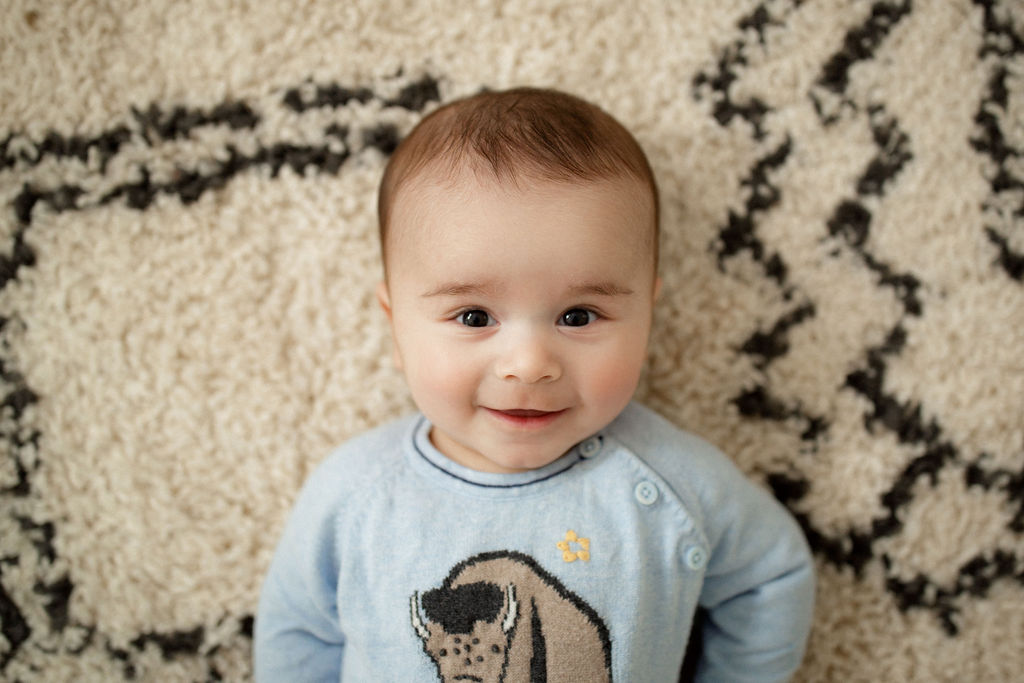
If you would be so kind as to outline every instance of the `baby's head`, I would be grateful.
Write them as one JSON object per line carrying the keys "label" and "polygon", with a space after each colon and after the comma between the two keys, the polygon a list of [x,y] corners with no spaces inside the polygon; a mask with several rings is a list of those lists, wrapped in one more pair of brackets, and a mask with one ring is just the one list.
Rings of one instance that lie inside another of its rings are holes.
{"label": "baby's head", "polygon": [[502,472],[541,468],[610,422],[632,398],[642,368],[657,288],[658,196],[653,174],[641,147],[621,124],[592,104],[560,92],[532,89],[484,93],[445,105],[419,123],[392,156],[380,186],[379,213],[385,280],[379,289],[380,300],[392,323],[397,364],[405,373],[414,400],[432,423],[431,440],[444,455],[471,469]]}
{"label": "baby's head", "polygon": [[380,237],[384,267],[387,273],[393,209],[405,190],[415,185],[417,179],[453,183],[467,171],[478,178],[512,186],[532,182],[583,184],[601,180],[632,179],[638,183],[637,212],[648,211],[647,233],[635,236],[649,246],[656,266],[658,249],[659,207],[657,183],[642,148],[626,128],[599,107],[579,98],[560,91],[526,88],[484,93],[448,103],[423,119],[402,142],[389,161],[380,186],[378,205]]}

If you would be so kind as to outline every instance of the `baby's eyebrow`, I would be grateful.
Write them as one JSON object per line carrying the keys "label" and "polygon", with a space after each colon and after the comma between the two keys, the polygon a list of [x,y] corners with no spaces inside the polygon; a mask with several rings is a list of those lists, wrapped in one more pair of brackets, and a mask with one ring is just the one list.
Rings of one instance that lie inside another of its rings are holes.
{"label": "baby's eyebrow", "polygon": [[420,295],[424,298],[428,298],[442,296],[481,296],[490,295],[495,292],[495,288],[489,284],[468,282],[447,282]]}
{"label": "baby's eyebrow", "polygon": [[633,294],[633,290],[610,281],[608,282],[602,282],[584,283],[571,286],[569,290],[570,294],[574,296],[580,296],[593,295],[606,297],[627,296]]}
{"label": "baby's eyebrow", "polygon": [[[446,296],[452,297],[467,296],[494,296],[499,289],[491,283],[463,282],[452,281],[444,283],[423,293],[420,297],[427,298]],[[591,296],[610,297],[628,296],[634,294],[633,290],[610,281],[601,281],[597,282],[588,282],[572,285],[568,288],[568,295],[575,297]]]}

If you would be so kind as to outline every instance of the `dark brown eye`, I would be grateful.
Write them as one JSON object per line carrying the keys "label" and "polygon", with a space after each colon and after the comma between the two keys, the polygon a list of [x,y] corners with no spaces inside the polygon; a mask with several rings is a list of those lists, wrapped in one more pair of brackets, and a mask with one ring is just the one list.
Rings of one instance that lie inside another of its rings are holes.
{"label": "dark brown eye", "polygon": [[468,327],[485,327],[492,324],[491,316],[486,311],[475,309],[463,312],[459,316],[459,321],[464,325]]}
{"label": "dark brown eye", "polygon": [[591,311],[585,309],[577,308],[564,312],[559,321],[561,325],[573,327],[581,327],[589,324],[595,320],[597,316]]}

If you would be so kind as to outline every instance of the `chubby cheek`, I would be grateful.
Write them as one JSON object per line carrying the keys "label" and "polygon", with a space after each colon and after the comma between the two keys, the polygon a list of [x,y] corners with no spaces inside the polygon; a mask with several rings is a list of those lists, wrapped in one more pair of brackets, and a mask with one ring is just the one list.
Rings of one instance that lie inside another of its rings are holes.
{"label": "chubby cheek", "polygon": [[468,358],[446,349],[423,345],[413,344],[413,349],[403,354],[403,363],[406,380],[415,402],[428,417],[435,418],[453,410],[465,409],[475,401],[477,381]]}
{"label": "chubby cheek", "polygon": [[601,362],[593,362],[579,374],[584,383],[591,402],[603,412],[608,413],[610,417],[616,416],[632,397],[637,386],[645,357],[644,347],[635,347],[631,345],[619,349],[617,353],[612,354]]}
{"label": "chubby cheek", "polygon": [[605,368],[601,371],[595,371],[590,374],[587,384],[592,400],[596,400],[606,411],[616,413],[627,404],[636,389],[639,374],[631,368],[621,366]]}

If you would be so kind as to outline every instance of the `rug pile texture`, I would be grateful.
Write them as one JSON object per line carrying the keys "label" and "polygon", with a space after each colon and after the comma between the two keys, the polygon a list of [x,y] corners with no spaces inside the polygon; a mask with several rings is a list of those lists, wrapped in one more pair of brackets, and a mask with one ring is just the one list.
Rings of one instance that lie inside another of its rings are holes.
{"label": "rug pile texture", "polygon": [[443,101],[479,91],[527,84],[560,88],[594,100],[633,130],[652,159],[663,197],[662,295],[638,400],[717,444],[794,513],[810,540],[820,571],[816,620],[799,681],[1012,681],[1024,670],[1024,9],[1017,0],[777,0],[421,2],[10,0],[0,12],[0,678],[12,681],[247,681],[254,614],[261,579],[290,504],[305,476],[337,443],[413,408],[392,364],[386,325],[373,297],[379,274],[374,195],[386,157],[415,122]]}

